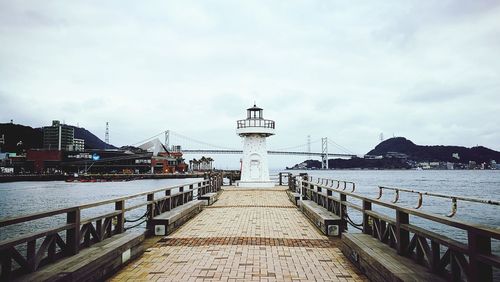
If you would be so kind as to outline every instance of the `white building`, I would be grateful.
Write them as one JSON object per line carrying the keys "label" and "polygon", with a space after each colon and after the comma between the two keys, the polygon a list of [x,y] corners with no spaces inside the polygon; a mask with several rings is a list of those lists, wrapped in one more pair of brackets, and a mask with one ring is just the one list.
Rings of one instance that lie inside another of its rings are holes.
{"label": "white building", "polygon": [[80,139],[74,138],[73,143],[69,148],[70,151],[84,151],[85,149],[85,141],[84,139]]}
{"label": "white building", "polygon": [[236,133],[241,137],[243,137],[243,154],[241,166],[241,179],[236,185],[240,187],[250,187],[259,188],[274,187],[274,182],[270,180],[269,173],[267,153],[266,138],[275,134],[275,122],[271,120],[265,120],[263,117],[263,109],[259,108],[255,105],[251,108],[247,109],[247,119],[237,121],[237,128]]}

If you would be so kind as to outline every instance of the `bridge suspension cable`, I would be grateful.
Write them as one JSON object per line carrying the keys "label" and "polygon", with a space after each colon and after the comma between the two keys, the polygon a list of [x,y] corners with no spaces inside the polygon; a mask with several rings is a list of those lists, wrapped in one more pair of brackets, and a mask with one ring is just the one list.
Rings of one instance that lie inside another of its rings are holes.
{"label": "bridge suspension cable", "polygon": [[349,154],[354,155],[355,155],[357,154],[347,148],[337,143],[329,138],[328,139],[328,143],[329,143],[334,146],[338,148],[342,151]]}
{"label": "bridge suspension cable", "polygon": [[174,131],[170,130],[170,134],[175,136],[192,142],[195,143],[213,148],[221,149],[226,150],[237,150],[239,149],[220,146],[212,144],[189,137]]}
{"label": "bridge suspension cable", "polygon": [[[134,146],[143,144],[166,133],[167,132],[171,135],[184,140],[211,148],[213,150],[204,150],[196,148],[192,148],[183,143],[184,150],[193,152],[198,151],[201,153],[205,151],[211,151],[219,153],[226,153],[233,154],[241,151],[241,148],[233,148],[222,146],[216,145],[206,142],[192,138],[177,132],[171,130],[167,130],[167,131],[163,131],[155,135],[130,145]],[[305,148],[309,146],[316,143],[323,142],[323,138],[306,143],[302,144],[283,148],[269,150],[271,154],[284,154],[307,155],[321,155],[325,154],[324,152],[320,153],[322,154],[303,151],[305,152],[294,151],[294,149],[301,148]],[[355,156],[356,154],[352,151],[345,147],[337,143],[329,138],[327,138],[327,143],[330,144],[339,149],[346,154],[339,154],[327,153],[331,156],[337,155],[338,156],[346,155],[350,155]],[[224,150],[228,152],[222,152],[221,150]],[[182,142],[176,142],[180,144]]]}
{"label": "bridge suspension cable", "polygon": [[146,142],[159,136],[164,134],[167,131],[163,131],[151,137],[140,141],[129,145],[133,146],[140,145],[146,143]]}
{"label": "bridge suspension cable", "polygon": [[294,146],[282,148],[276,149],[271,150],[273,151],[286,151],[295,149],[300,148],[306,148],[309,144],[313,144],[317,143],[321,141],[321,139],[318,139],[309,143],[306,143]]}

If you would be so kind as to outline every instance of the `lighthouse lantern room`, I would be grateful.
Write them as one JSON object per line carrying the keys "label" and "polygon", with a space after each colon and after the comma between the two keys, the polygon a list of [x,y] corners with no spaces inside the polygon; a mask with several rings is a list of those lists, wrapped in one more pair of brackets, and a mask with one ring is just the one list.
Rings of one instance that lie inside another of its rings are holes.
{"label": "lighthouse lantern room", "polygon": [[270,180],[269,175],[267,152],[266,139],[268,137],[275,134],[275,122],[271,120],[267,120],[263,118],[263,110],[255,105],[247,110],[247,119],[237,121],[237,128],[236,133],[243,138],[243,154],[241,166],[241,180],[237,184],[238,187],[246,187],[261,188],[274,187],[274,182]]}

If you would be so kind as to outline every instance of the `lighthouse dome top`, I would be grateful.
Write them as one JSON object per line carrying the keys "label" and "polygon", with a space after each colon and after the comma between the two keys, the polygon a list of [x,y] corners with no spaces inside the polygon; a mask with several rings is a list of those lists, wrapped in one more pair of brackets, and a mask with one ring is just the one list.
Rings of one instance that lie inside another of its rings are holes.
{"label": "lighthouse dome top", "polygon": [[242,120],[237,120],[237,134],[241,136],[245,136],[254,134],[258,134],[264,136],[269,136],[274,135],[275,126],[275,122],[272,120],[268,120],[263,118],[263,109],[258,107],[254,103],[254,106],[247,109],[247,118]]}
{"label": "lighthouse dome top", "polygon": [[247,109],[247,119],[263,119],[263,109],[258,107],[254,104],[254,106],[250,108]]}

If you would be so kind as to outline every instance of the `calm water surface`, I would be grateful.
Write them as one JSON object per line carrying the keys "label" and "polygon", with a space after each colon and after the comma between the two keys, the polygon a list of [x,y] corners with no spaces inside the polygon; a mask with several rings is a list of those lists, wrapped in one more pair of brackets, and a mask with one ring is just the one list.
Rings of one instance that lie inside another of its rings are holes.
{"label": "calm water surface", "polygon": [[[377,197],[379,191],[377,187],[382,186],[404,188],[426,192],[433,192],[447,195],[464,196],[489,200],[500,201],[500,170],[425,170],[421,171],[413,170],[332,170],[328,171],[303,171],[314,177],[344,180],[356,182],[356,193],[371,197]],[[458,201],[458,210],[454,218],[497,227],[500,225],[500,206],[496,206]],[[443,215],[448,214],[451,210],[451,200],[424,196],[422,210],[428,211]],[[414,207],[418,201],[416,195],[401,192],[399,204]],[[389,201],[395,198],[393,193],[386,191],[381,199]],[[295,174],[299,171],[290,171]]]}
{"label": "calm water surface", "polygon": [[[126,182],[86,183],[46,182],[28,182],[6,183],[0,184],[0,218],[32,213],[71,206],[113,198],[174,185],[187,183],[195,181],[194,179],[180,179],[176,180],[142,180]],[[379,170],[332,170],[328,171],[306,171],[310,176],[352,181],[357,184],[356,193],[373,197],[378,195],[378,185],[406,188],[415,190],[433,192],[451,195],[458,195],[500,201],[500,171],[451,171]],[[496,227],[500,226],[500,207],[459,201],[458,206],[458,211],[454,218],[475,223]],[[26,232],[32,229],[64,222],[64,216],[39,221],[31,226],[13,226],[18,229],[3,229],[0,235],[0,240]],[[424,197],[422,210],[444,215],[450,212],[451,206],[451,201],[446,199]],[[437,231],[445,231],[458,240],[465,240],[467,235],[457,229],[450,228],[442,225],[411,217],[410,222]],[[418,199],[414,195],[402,193],[400,197],[400,204],[407,206],[415,206]],[[100,214],[106,210],[112,211],[114,207],[110,206],[82,212],[82,217]],[[373,208],[394,217],[392,210],[374,207]],[[386,192],[382,199],[389,201],[393,199],[394,194]],[[126,216],[132,218],[140,216],[143,211],[137,211]],[[352,210],[351,217],[359,222],[361,216]],[[296,175],[301,171],[290,171]]]}
{"label": "calm water surface", "polygon": [[[28,182],[0,183],[0,218],[10,217],[69,207],[111,199],[142,192],[160,189],[166,187],[195,182],[202,179],[165,179],[161,180],[142,180],[123,182],[81,183],[69,183],[62,181],[40,182]],[[38,220],[28,223],[15,225],[0,229],[0,240],[15,237],[30,232],[60,225],[65,224],[65,215],[62,215]],[[114,210],[114,204],[82,210],[82,218],[87,218],[100,215]],[[133,219],[137,218],[144,214],[144,208],[126,213],[126,217]],[[127,201],[125,204],[129,206],[145,200],[145,196],[135,201]],[[156,197],[162,195],[159,193]]]}

